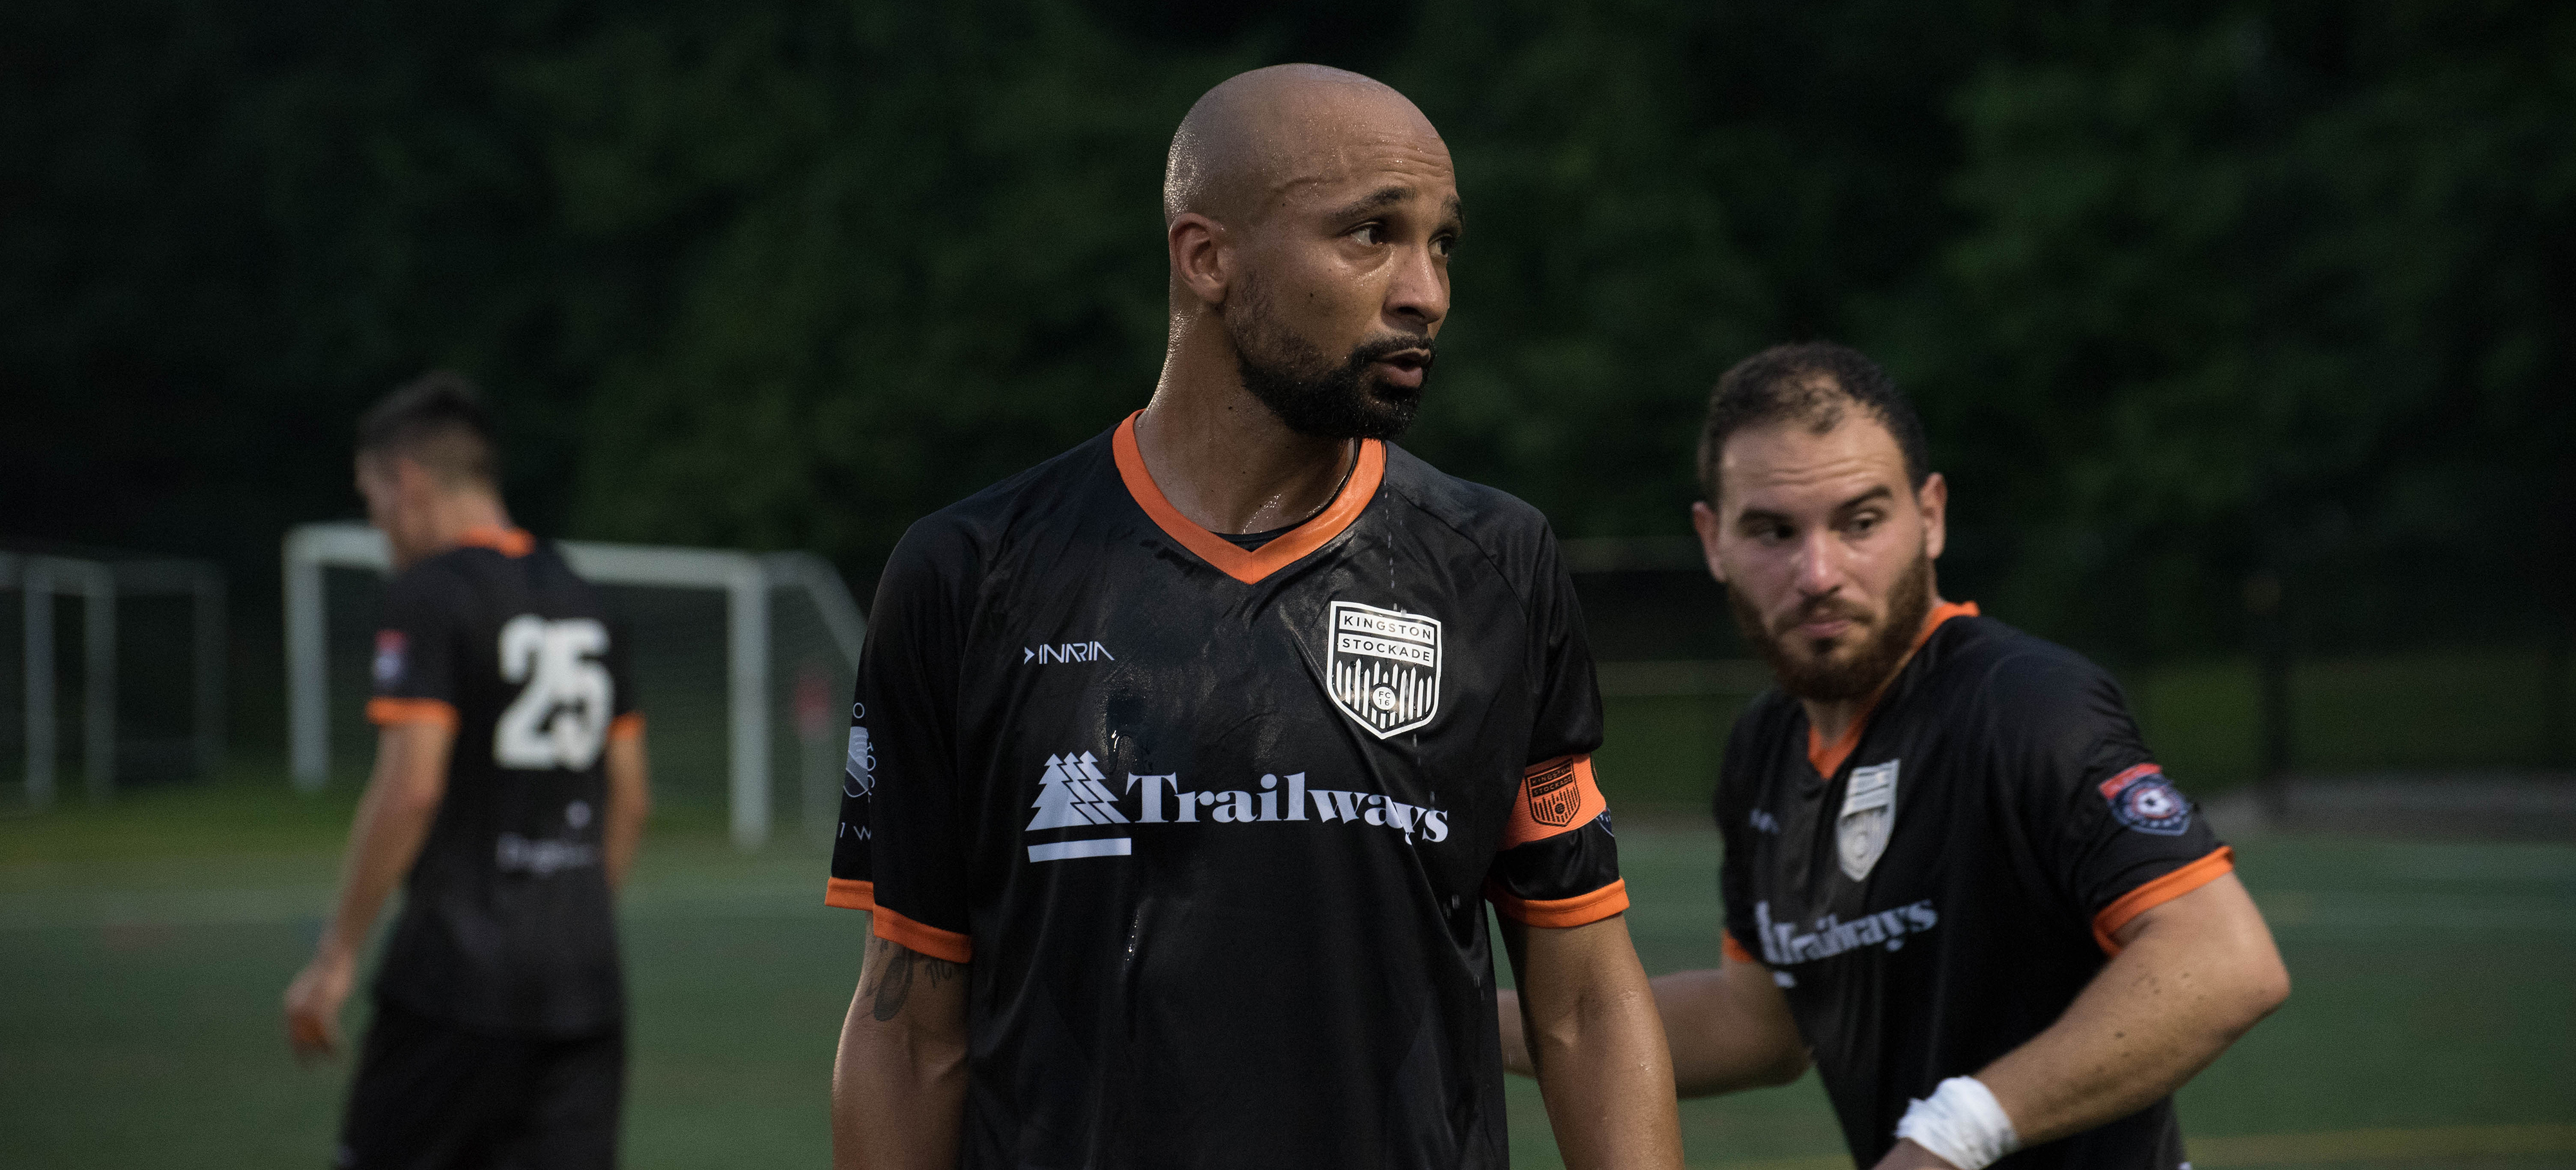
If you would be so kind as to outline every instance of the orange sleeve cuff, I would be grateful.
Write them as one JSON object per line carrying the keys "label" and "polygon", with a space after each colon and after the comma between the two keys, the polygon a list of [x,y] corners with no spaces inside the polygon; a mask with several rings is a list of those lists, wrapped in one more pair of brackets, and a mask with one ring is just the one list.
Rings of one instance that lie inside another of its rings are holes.
{"label": "orange sleeve cuff", "polygon": [[874,905],[871,891],[872,934],[924,955],[962,964],[971,962],[972,942],[968,935],[925,925],[881,905]]}
{"label": "orange sleeve cuff", "polygon": [[613,718],[608,728],[607,735],[611,740],[622,740],[638,738],[643,735],[645,728],[645,717],[641,711],[631,711]]}
{"label": "orange sleeve cuff", "polygon": [[1745,947],[1729,932],[1721,932],[1723,956],[1730,961],[1745,963],[1759,963],[1760,959]]}
{"label": "orange sleeve cuff", "polygon": [[2123,926],[2147,910],[2197,889],[2232,870],[2232,848],[2222,845],[2213,852],[2138,887],[2103,909],[2093,920],[2093,934],[2105,954],[2116,955],[2121,949],[2114,937]]}
{"label": "orange sleeve cuff", "polygon": [[1484,894],[1500,913],[1528,926],[1559,929],[1585,925],[1624,913],[1630,904],[1622,878],[1596,890],[1570,898],[1550,900],[1521,899],[1510,894],[1497,883],[1488,883]]}
{"label": "orange sleeve cuff", "polygon": [[868,911],[874,911],[873,885],[871,881],[836,878],[828,878],[825,902],[827,906]]}
{"label": "orange sleeve cuff", "polygon": [[1608,810],[1598,787],[1589,755],[1563,756],[1528,768],[1504,832],[1502,847],[1507,849],[1552,837],[1579,828]]}
{"label": "orange sleeve cuff", "polygon": [[366,716],[370,722],[380,725],[412,723],[437,723],[453,731],[460,722],[456,707],[442,699],[377,697],[370,700],[366,708]]}

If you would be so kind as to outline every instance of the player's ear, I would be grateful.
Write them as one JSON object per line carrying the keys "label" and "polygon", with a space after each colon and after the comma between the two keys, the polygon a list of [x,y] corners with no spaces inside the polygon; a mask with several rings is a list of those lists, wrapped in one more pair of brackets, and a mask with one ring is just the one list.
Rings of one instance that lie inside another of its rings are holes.
{"label": "player's ear", "polygon": [[1200,213],[1188,212],[1177,216],[1167,228],[1167,246],[1175,281],[1206,306],[1213,307],[1224,302],[1229,283],[1228,242],[1224,226]]}
{"label": "player's ear", "polygon": [[1691,510],[1692,523],[1701,545],[1706,566],[1712,578],[1722,585],[1727,582],[1718,554],[1720,525],[1720,516],[1707,501],[1694,501]]}
{"label": "player's ear", "polygon": [[1940,556],[1946,543],[1946,512],[1947,492],[1946,481],[1939,472],[1928,474],[1925,481],[1916,492],[1916,500],[1925,525],[1925,557],[1936,559]]}

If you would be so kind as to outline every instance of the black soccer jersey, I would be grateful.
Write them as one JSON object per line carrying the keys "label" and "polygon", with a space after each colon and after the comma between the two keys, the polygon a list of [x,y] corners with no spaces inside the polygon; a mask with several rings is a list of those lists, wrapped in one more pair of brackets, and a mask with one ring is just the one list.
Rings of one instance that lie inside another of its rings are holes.
{"label": "black soccer jersey", "polygon": [[1317,517],[1249,552],[1191,524],[1167,504],[1138,456],[1131,419],[1108,434],[914,525],[886,570],[859,670],[848,784],[829,900],[874,911],[872,932],[926,954],[969,962],[970,1081],[963,1135],[965,1167],[1487,1167],[1507,1164],[1492,962],[1483,904],[1537,926],[1580,926],[1626,909],[1605,807],[1588,761],[1600,738],[1599,700],[1576,602],[1543,518],[1507,495],[1445,476],[1393,446],[1369,441],[1336,500]]}
{"label": "black soccer jersey", "polygon": [[622,986],[602,854],[605,785],[601,760],[607,738],[641,733],[624,641],[613,629],[595,589],[575,575],[554,548],[516,529],[467,533],[462,546],[419,562],[390,582],[373,664],[376,694],[367,711],[375,722],[435,721],[455,729],[444,798],[406,884],[406,898],[378,976],[377,995],[420,1014],[497,1032],[575,1035],[615,1026],[623,1020]]}
{"label": "black soccer jersey", "polygon": [[[2082,656],[1977,615],[1973,603],[1936,609],[1918,650],[1863,719],[1834,746],[1820,743],[1798,702],[1775,689],[1757,698],[1735,724],[1714,806],[1725,846],[1722,873],[1730,957],[1767,964],[1784,990],[1859,1165],[1873,1165],[1895,1143],[1894,1129],[1912,1098],[1929,1097],[1942,1079],[1971,1074],[2052,1024],[2115,950],[2113,934],[2136,914],[2229,872],[2229,854],[2151,760],[2113,680]],[[2185,1160],[2170,1097],[2127,1118],[2002,1159],[1998,1167],[2176,1170]]]}

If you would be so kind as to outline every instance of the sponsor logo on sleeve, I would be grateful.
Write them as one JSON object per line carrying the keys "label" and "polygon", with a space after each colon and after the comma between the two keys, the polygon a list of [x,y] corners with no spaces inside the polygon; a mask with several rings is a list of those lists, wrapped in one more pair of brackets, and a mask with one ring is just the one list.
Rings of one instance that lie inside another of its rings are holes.
{"label": "sponsor logo on sleeve", "polygon": [[373,680],[381,688],[393,687],[401,683],[404,673],[408,637],[400,630],[387,629],[377,632],[372,667]]}
{"label": "sponsor logo on sleeve", "polygon": [[1337,708],[1381,740],[1423,726],[1432,720],[1438,709],[1442,651],[1442,626],[1438,619],[1337,600],[1328,609],[1326,688]]}
{"label": "sponsor logo on sleeve", "polygon": [[1837,858],[1841,871],[1854,882],[1864,880],[1887,849],[1897,810],[1897,783],[1900,761],[1891,760],[1885,763],[1853,769],[1836,825]]}
{"label": "sponsor logo on sleeve", "polygon": [[2147,763],[2128,768],[2102,782],[2097,789],[2108,802],[2114,818],[2127,827],[2151,834],[2173,836],[2187,832],[2191,821],[2191,805],[2166,778],[2158,765]]}
{"label": "sponsor logo on sleeve", "polygon": [[859,799],[871,797],[875,787],[876,758],[871,745],[869,730],[862,725],[849,728],[845,769],[844,796]]}

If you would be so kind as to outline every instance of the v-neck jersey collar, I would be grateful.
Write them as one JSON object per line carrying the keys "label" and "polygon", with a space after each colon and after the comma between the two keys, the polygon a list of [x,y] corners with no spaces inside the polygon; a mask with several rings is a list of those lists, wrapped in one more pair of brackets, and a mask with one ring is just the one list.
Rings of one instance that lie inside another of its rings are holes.
{"label": "v-neck jersey collar", "polygon": [[1112,437],[1114,463],[1128,493],[1159,529],[1200,559],[1243,584],[1255,584],[1327,544],[1355,522],[1375,496],[1383,480],[1386,459],[1383,442],[1363,439],[1354,467],[1338,494],[1320,513],[1254,550],[1246,550],[1187,519],[1163,495],[1144,463],[1134,432],[1139,410],[1120,422]]}
{"label": "v-neck jersey collar", "polygon": [[1855,749],[1878,703],[1914,663],[1916,657],[1938,628],[1951,618],[1981,616],[1976,602],[1944,603],[1931,611],[1908,653],[1906,661],[1831,745],[1825,744],[1811,720],[1808,725],[1807,758],[1819,777],[1828,783]]}

